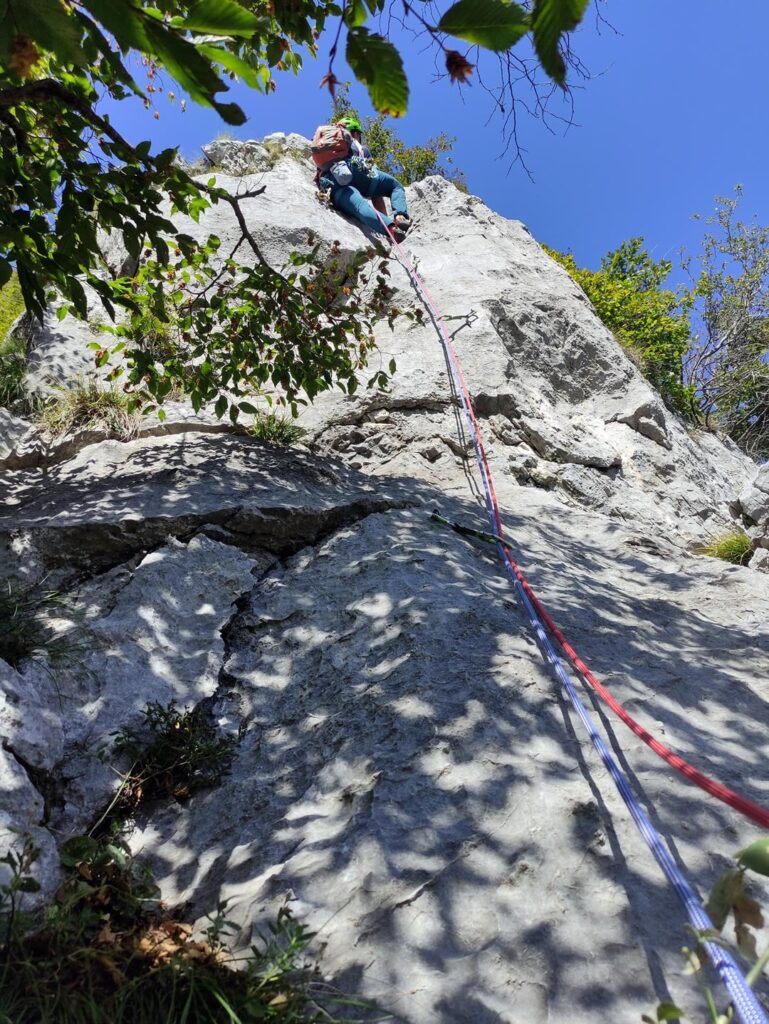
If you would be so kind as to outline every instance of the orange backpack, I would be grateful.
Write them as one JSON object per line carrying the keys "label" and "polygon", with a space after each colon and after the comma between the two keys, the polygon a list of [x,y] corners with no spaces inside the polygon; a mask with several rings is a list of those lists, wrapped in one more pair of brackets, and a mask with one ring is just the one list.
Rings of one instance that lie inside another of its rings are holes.
{"label": "orange backpack", "polygon": [[351,153],[352,137],[349,131],[340,124],[322,125],[317,128],[310,144],[311,154],[315,164],[319,169],[331,162],[344,159]]}

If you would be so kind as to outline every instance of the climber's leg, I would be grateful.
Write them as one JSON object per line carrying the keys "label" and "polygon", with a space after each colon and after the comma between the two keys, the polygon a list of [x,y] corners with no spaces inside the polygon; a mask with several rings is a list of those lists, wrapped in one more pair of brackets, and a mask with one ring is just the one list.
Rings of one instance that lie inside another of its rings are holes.
{"label": "climber's leg", "polygon": [[[339,187],[332,190],[331,197],[333,205],[346,214],[357,220],[366,227],[380,234],[386,234],[385,229],[382,225],[376,213],[368,202],[363,197],[356,187],[349,186]],[[389,226],[393,221],[389,216],[384,216],[385,223]]]}
{"label": "climber's leg", "polygon": [[389,197],[391,202],[394,217],[397,219],[399,213],[405,218],[409,218],[405,191],[403,185],[394,177],[378,169],[375,174],[371,177],[367,192],[369,198]]}

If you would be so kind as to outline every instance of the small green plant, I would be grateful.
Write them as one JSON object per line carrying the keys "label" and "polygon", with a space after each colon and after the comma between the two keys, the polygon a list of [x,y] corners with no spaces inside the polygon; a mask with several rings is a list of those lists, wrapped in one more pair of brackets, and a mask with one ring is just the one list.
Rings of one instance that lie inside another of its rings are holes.
{"label": "small green plant", "polygon": [[170,797],[180,801],[187,799],[196,791],[217,784],[229,766],[236,746],[236,739],[221,735],[203,706],[181,711],[173,701],[166,705],[155,702],[146,705],[142,727],[126,727],[117,734],[114,751],[130,758],[132,765],[105,820],[111,815],[118,820],[132,814],[141,805],[154,800]]}
{"label": "small green plant", "polygon": [[4,864],[8,870],[8,880],[0,884],[0,925],[1,945],[7,950],[12,946],[18,935],[24,931],[27,921],[22,915],[21,904],[24,894],[38,892],[41,888],[39,882],[32,873],[34,864],[39,856],[39,851],[29,835],[20,836],[20,850],[9,848],[0,859],[0,864]]}
{"label": "small green plant", "polygon": [[0,586],[0,658],[18,670],[25,662],[45,658],[54,663],[64,661],[78,649],[79,644],[71,635],[58,632],[47,620],[47,614],[56,606],[62,604],[62,597],[55,591],[42,591],[39,586],[26,586],[7,581]]}
{"label": "small green plant", "polygon": [[[709,1024],[730,1024],[735,1017],[731,1004],[722,1014],[718,1009],[713,992],[701,978],[705,957],[700,948],[701,941],[707,940],[729,948],[751,961],[752,966],[744,977],[751,987],[762,975],[769,963],[769,946],[759,955],[757,951],[756,934],[765,925],[762,909],[746,889],[746,873],[750,871],[769,877],[769,835],[750,844],[736,855],[737,865],[718,876],[712,888],[705,908],[715,928],[710,932],[692,932],[697,943],[694,949],[685,947],[682,951],[686,960],[685,974],[694,975],[700,983],[707,1007]],[[673,1003],[665,1002],[658,1005],[654,1017],[644,1014],[641,1019],[646,1024],[693,1019]],[[734,933],[734,943],[728,939],[723,931],[731,920]]]}
{"label": "small green plant", "polygon": [[255,415],[248,432],[254,437],[281,445],[290,446],[301,440],[307,432],[295,423],[290,417],[273,412],[260,412]]}
{"label": "small green plant", "polygon": [[752,540],[740,530],[724,534],[710,542],[697,548],[697,553],[720,559],[736,565],[746,565],[753,551]]}
{"label": "small green plant", "polygon": [[20,853],[3,859],[11,869],[11,881],[0,889],[0,910],[6,925],[0,940],[0,1021],[7,1024],[242,1024],[258,1021],[292,1023],[337,1020],[321,1006],[316,974],[303,961],[312,934],[283,907],[276,920],[243,957],[236,958],[226,949],[224,935],[235,927],[225,918],[226,903],[220,903],[203,937],[193,938],[193,928],[163,906],[150,871],[136,862],[123,840],[76,836],[63,843],[60,854],[65,877],[51,906],[23,919],[18,908],[20,894],[39,888],[30,871],[38,853],[29,839]]}
{"label": "small green plant", "polygon": [[104,429],[110,437],[125,441],[129,440],[137,435],[142,418],[129,410],[129,398],[120,390],[113,388],[102,388],[95,380],[81,380],[68,387],[63,387],[40,409],[39,418],[40,425],[54,436],[63,436],[79,429]]}

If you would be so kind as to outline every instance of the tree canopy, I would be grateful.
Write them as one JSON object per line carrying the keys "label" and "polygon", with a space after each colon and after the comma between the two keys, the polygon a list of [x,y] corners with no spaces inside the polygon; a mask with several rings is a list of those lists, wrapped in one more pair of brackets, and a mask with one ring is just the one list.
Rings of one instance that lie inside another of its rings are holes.
{"label": "tree canopy", "polygon": [[705,220],[707,227],[699,257],[685,260],[693,282],[692,324],[694,340],[685,365],[688,378],[700,397],[703,416],[731,436],[745,452],[758,459],[769,459],[769,227],[741,219],[737,213],[743,190],[737,185],[734,196],[717,196],[715,214]]}
{"label": "tree canopy", "polygon": [[[140,289],[157,319],[167,323],[171,309],[181,326],[180,343],[165,360],[149,359],[129,344],[127,385],[158,401],[179,382],[200,402],[215,398],[221,411],[224,391],[238,393],[269,379],[283,387],[290,402],[339,382],[350,388],[370,346],[366,313],[381,312],[382,289],[358,317],[361,300],[352,288],[347,306],[331,305],[341,285],[326,277],[321,288],[306,288],[321,272],[310,248],[285,272],[267,265],[248,229],[243,205],[258,199],[258,190],[234,198],[210,181],[195,180],[178,165],[172,148],[153,154],[150,143],[126,138],[98,106],[105,95],[119,101],[135,94],[149,103],[161,72],[173,78],[192,101],[213,107],[227,124],[242,124],[245,113],[225,96],[234,76],[266,95],[274,89],[276,73],[301,70],[303,55],[316,56],[319,36],[333,19],[337,28],[323,83],[335,91],[334,60],[344,41],[346,59],[380,113],[403,114],[408,104],[408,86],[401,57],[393,43],[374,28],[391,0],[160,0],[71,0],[0,0],[0,286],[16,271],[27,310],[40,317],[55,295],[65,300],[62,309],[87,317],[89,287],[112,318],[121,306],[134,321],[147,313],[137,297]],[[402,10],[441,52],[448,77],[462,83],[472,72],[480,48],[504,58],[522,38],[529,36],[542,68],[552,82],[565,86],[569,33],[582,18],[590,0],[536,0],[524,6],[499,0],[457,0],[440,11],[433,4]],[[223,276],[218,238],[199,243],[177,230],[167,213],[176,210],[197,218],[214,203],[229,203],[239,222],[252,269],[242,274],[236,252],[225,255],[230,273]],[[122,232],[129,259],[117,279],[104,272],[99,235],[101,229]],[[222,332],[234,308],[243,308],[233,349],[225,347]],[[141,82],[132,69],[138,60],[145,71]],[[244,403],[229,404],[233,416]]]}

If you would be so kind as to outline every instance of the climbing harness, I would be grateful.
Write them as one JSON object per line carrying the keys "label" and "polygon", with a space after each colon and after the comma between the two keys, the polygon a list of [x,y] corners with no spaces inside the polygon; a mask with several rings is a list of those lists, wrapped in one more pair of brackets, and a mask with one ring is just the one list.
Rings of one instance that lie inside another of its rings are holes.
{"label": "climbing harness", "polygon": [[[487,534],[465,528],[458,530],[494,543],[545,655],[566,692],[590,739],[607,769],[639,830],[664,874],[675,890],[693,929],[701,935],[702,946],[729,994],[741,1024],[769,1024],[769,1019],[730,952],[707,936],[715,934],[714,926],[690,884],[676,864],[668,848],[637,800],[619,766],[592,721],[557,653],[543,623],[551,619],[541,615],[542,608],[512,557],[504,537],[504,529],[491,472],[470,396],[451,337],[436,304],[406,253],[388,230],[399,261],[436,326],[456,390],[470,429],[473,447],[482,483],[491,532]],[[560,633],[552,632],[565,649]],[[580,670],[594,686],[596,681]],[[387,231],[387,226],[380,215],[380,220]]]}

